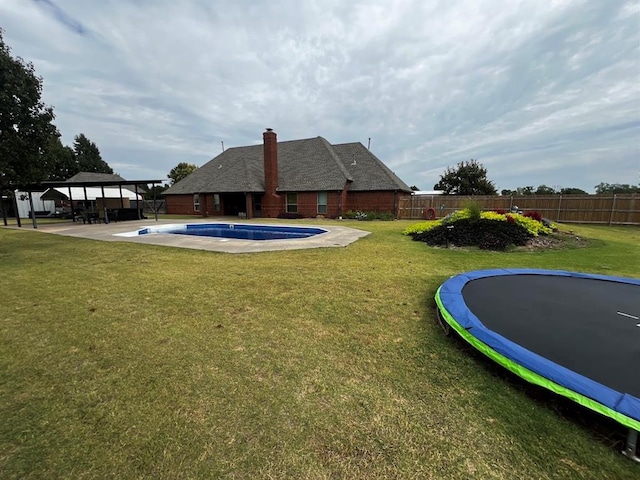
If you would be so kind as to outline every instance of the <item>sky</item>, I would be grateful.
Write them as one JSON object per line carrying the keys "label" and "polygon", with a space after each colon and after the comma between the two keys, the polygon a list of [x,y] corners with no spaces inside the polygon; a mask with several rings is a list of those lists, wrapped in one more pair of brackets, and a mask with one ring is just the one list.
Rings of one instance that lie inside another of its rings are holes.
{"label": "sky", "polygon": [[0,0],[0,26],[13,54],[31,62],[44,81],[43,100],[53,106],[64,145],[72,145],[74,136],[82,132],[98,146],[105,161],[125,179],[164,179],[180,161],[201,166],[227,148],[261,143],[264,128],[274,128],[280,141],[322,136],[332,143],[361,142],[409,185],[429,191],[447,168],[474,158],[482,164],[499,190],[525,186],[578,187],[592,193],[600,182],[635,184],[640,183],[640,0],[458,0],[454,1],[396,0],[180,0]]}

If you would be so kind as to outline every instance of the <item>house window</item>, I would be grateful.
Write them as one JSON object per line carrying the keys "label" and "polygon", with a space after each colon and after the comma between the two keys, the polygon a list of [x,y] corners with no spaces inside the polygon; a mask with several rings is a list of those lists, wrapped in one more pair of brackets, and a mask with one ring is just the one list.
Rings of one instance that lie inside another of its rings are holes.
{"label": "house window", "polygon": [[216,193],[213,197],[214,199],[214,210],[217,212],[221,211],[220,210],[220,195]]}
{"label": "house window", "polygon": [[289,213],[297,213],[298,211],[298,202],[297,193],[288,193],[286,196],[286,212]]}
{"label": "house window", "polygon": [[317,199],[317,210],[318,214],[326,214],[327,212],[327,192],[318,192]]}
{"label": "house window", "polygon": [[199,194],[194,194],[193,197],[194,212],[199,212],[200,210]]}

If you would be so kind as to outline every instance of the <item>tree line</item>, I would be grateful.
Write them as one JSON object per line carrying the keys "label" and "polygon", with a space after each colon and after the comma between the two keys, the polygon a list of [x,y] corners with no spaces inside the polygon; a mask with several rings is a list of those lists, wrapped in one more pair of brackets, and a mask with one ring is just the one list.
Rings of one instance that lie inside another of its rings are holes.
{"label": "tree line", "polygon": [[75,136],[73,146],[64,146],[60,139],[60,132],[53,122],[55,115],[52,107],[45,104],[41,99],[43,79],[36,75],[33,64],[18,57],[12,57],[10,48],[4,41],[2,28],[0,29],[0,191],[12,194],[13,190],[21,185],[34,184],[47,180],[65,180],[81,171],[91,172],[114,173],[103,159],[97,146],[82,133]]}
{"label": "tree line", "polygon": [[[434,190],[442,190],[444,194],[463,195],[497,195],[498,191],[494,183],[488,179],[486,168],[476,160],[472,159],[468,161],[462,161],[455,167],[448,167],[440,177],[439,182],[434,185]],[[562,195],[579,194],[585,195],[589,193],[579,188],[569,187],[556,189],[543,184],[537,187],[531,186],[518,187],[514,190],[506,189],[501,190],[501,195],[509,196],[514,195],[553,195],[558,194]],[[602,182],[594,187],[596,194],[623,194],[640,193],[640,185],[633,185]]]}

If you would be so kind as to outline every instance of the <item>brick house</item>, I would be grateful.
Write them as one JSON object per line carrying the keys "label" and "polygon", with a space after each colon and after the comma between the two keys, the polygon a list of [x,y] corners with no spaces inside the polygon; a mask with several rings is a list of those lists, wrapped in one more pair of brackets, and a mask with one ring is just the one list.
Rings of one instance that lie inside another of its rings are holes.
{"label": "brick house", "polygon": [[164,192],[168,214],[214,215],[245,215],[249,218],[300,217],[337,217],[348,211],[359,210],[398,213],[399,198],[410,195],[411,189],[365,147],[359,142],[333,145],[321,137],[307,139],[279,142],[274,131],[267,129],[263,134],[263,144],[228,149]]}

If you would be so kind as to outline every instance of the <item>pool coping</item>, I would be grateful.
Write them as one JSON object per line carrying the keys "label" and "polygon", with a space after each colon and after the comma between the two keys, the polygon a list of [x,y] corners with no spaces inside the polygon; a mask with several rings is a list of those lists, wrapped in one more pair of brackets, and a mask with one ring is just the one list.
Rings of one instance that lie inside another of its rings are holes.
{"label": "pool coping", "polygon": [[[301,224],[281,223],[270,223],[266,220],[256,222],[231,220],[227,218],[209,219],[172,219],[128,221],[105,224],[95,224],[61,223],[38,225],[37,232],[97,240],[101,241],[128,242],[229,253],[251,253],[275,251],[335,247],[344,247],[370,234],[370,232],[337,225],[305,223]],[[122,234],[148,227],[170,224],[195,224],[197,223],[213,223],[262,225],[273,225],[295,227],[321,228],[327,232],[315,236],[301,239],[271,240],[266,241],[233,239],[164,234],[152,234],[133,236],[123,236]],[[27,224],[22,229],[30,229],[31,225]],[[19,228],[14,226],[5,228]]]}

